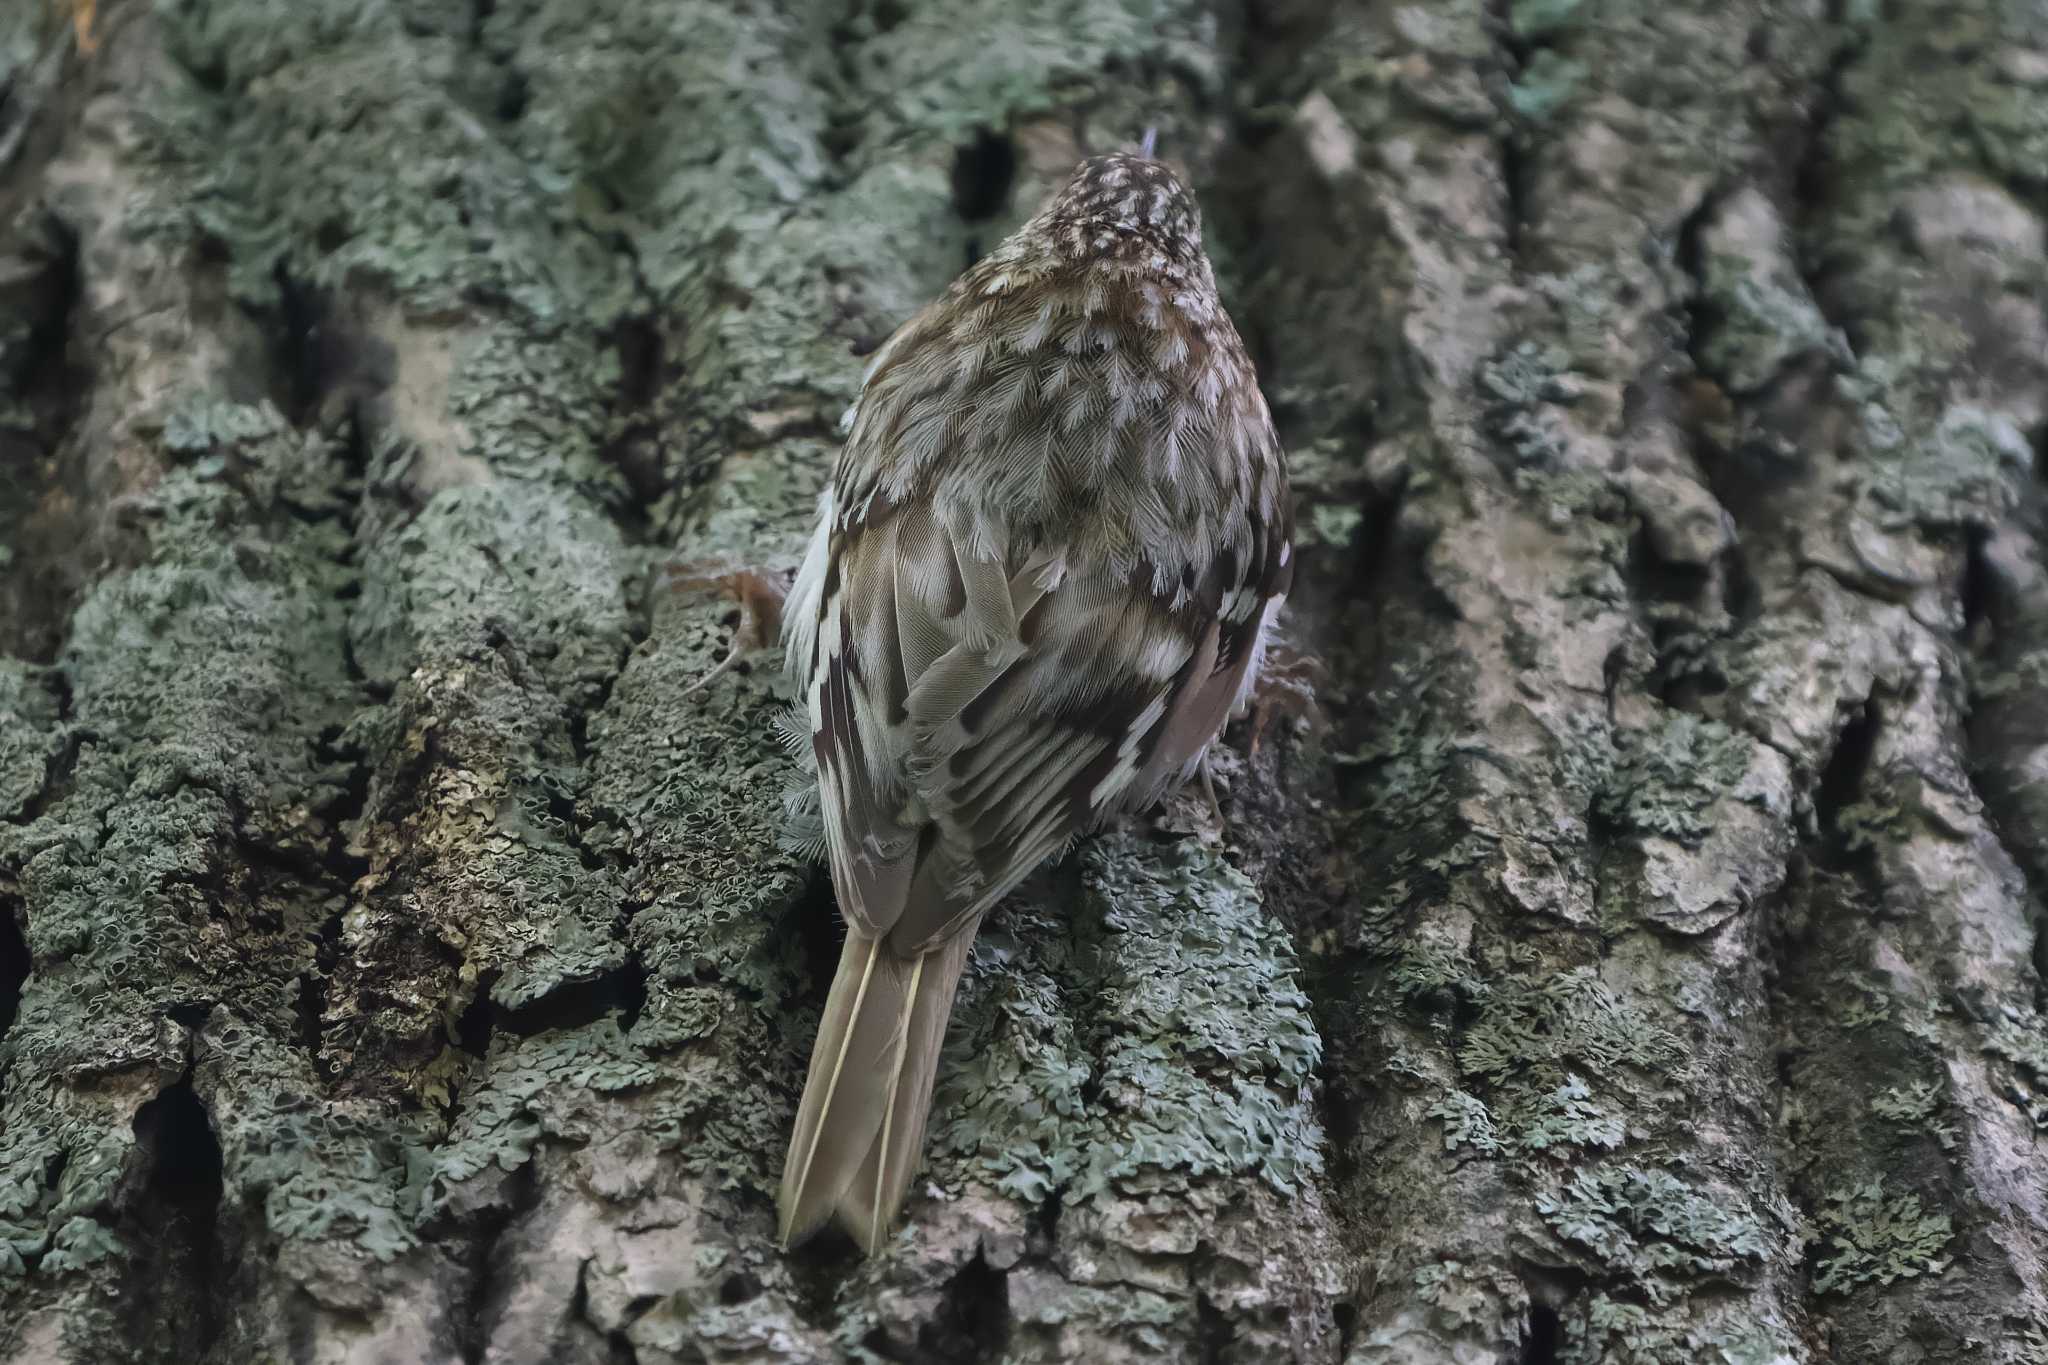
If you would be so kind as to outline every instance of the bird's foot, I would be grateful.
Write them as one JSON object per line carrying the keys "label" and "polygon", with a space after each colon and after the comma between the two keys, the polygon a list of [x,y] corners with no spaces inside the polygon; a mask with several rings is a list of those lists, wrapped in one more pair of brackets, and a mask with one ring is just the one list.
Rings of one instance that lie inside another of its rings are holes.
{"label": "bird's foot", "polygon": [[670,562],[660,572],[665,585],[674,594],[716,592],[730,595],[740,608],[740,618],[730,649],[721,660],[680,694],[685,697],[698,693],[732,669],[745,655],[774,646],[780,635],[783,604],[789,588],[785,576],[774,571],[750,566],[735,567],[723,561],[697,561],[689,563]]}
{"label": "bird's foot", "polygon": [[95,30],[97,0],[69,0],[68,5],[60,0],[56,8],[69,8],[76,46],[80,55],[90,57],[95,53],[99,45],[99,37]]}
{"label": "bird's foot", "polygon": [[1316,687],[1327,679],[1327,668],[1321,659],[1278,643],[1268,646],[1263,667],[1249,699],[1250,730],[1245,751],[1248,759],[1256,756],[1263,735],[1276,713],[1305,722],[1312,732],[1327,730],[1329,722],[1316,700]]}
{"label": "bird's foot", "polygon": [[1224,824],[1224,816],[1217,795],[1211,769],[1214,748],[1204,752],[1197,769],[1201,789],[1207,805],[1210,816],[1219,828]]}

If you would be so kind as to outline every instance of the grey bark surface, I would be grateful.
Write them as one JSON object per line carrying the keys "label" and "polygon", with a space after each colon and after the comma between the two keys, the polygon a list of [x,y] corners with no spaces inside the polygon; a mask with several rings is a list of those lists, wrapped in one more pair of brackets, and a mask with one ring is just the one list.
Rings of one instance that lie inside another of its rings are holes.
{"label": "grey bark surface", "polygon": [[[100,0],[85,44],[57,6],[0,10],[0,1361],[240,1362],[1153,1361],[2048,1364],[2048,1051],[2041,888],[2048,885],[2048,247],[2048,9],[2037,0],[1414,0],[956,0],[714,4],[706,0]],[[828,885],[786,839],[772,655],[684,696],[740,628],[721,574],[793,567],[867,347],[1030,211],[1078,158],[1156,126],[1199,190],[1212,251],[1290,449],[1303,531],[1290,635],[1323,662],[1324,730],[1283,721],[1225,758],[1222,827],[1194,801],[1092,840],[1006,905],[977,944],[941,1069],[927,1168],[885,1253],[773,1246],[773,1190],[838,932]]]}

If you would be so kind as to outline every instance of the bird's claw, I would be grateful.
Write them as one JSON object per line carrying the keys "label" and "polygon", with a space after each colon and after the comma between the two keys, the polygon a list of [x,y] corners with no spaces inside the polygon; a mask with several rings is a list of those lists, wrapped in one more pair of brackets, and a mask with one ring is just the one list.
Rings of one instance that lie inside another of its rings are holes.
{"label": "bird's claw", "polygon": [[1212,819],[1219,829],[1224,825],[1224,816],[1218,799],[1211,769],[1214,750],[1212,749],[1204,753],[1197,767],[1201,788]]}
{"label": "bird's claw", "polygon": [[1327,668],[1321,659],[1278,643],[1268,646],[1264,664],[1249,700],[1251,727],[1246,748],[1247,759],[1256,756],[1264,732],[1276,713],[1306,721],[1311,730],[1319,732],[1328,728],[1329,721],[1316,701],[1316,687],[1327,679]]}
{"label": "bird's claw", "polygon": [[721,592],[730,595],[739,605],[741,617],[729,651],[720,661],[683,691],[684,698],[698,693],[731,670],[747,654],[772,647],[780,636],[782,609],[789,588],[786,578],[775,571],[749,566],[735,567],[722,561],[697,561],[685,564],[670,562],[660,573],[666,587],[673,593]]}

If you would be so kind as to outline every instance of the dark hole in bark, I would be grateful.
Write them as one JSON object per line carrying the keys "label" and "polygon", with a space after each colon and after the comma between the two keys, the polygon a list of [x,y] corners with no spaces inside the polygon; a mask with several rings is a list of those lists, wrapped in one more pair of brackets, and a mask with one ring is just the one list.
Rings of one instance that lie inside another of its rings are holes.
{"label": "dark hole in bark", "polygon": [[1340,1358],[1347,1353],[1356,1333],[1358,1313],[1357,1306],[1349,1301],[1340,1301],[1334,1305],[1333,1317],[1339,1336],[1338,1348]]}
{"label": "dark hole in bark", "polygon": [[167,1016],[175,1022],[188,1029],[197,1029],[203,1025],[212,1007],[212,1002],[203,1000],[194,1000],[172,1005],[166,1011]]}
{"label": "dark hole in bark", "polygon": [[[337,896],[328,902],[328,912],[317,933],[313,935],[314,961],[312,969],[298,975],[296,1009],[300,1044],[308,1051],[316,1073],[324,1080],[333,1079],[333,1067],[324,1054],[324,1027],[329,985],[340,957],[344,900]],[[333,865],[366,865],[365,861],[338,851],[344,841],[336,840],[330,852],[330,867],[338,872],[342,869]],[[356,796],[346,808],[360,814],[361,796]],[[366,784],[367,769],[358,769],[358,774]]]}
{"label": "dark hole in bark", "polygon": [[1203,1365],[1219,1365],[1236,1358],[1234,1325],[1207,1293],[1199,1293],[1197,1297],[1197,1345]]}
{"label": "dark hole in bark", "polygon": [[643,1012],[647,1001],[649,972],[638,952],[630,950],[625,966],[615,975],[619,977],[618,988],[619,1026],[622,1032],[630,1032]]}
{"label": "dark hole in bark", "polygon": [[719,1297],[722,1304],[732,1306],[748,1302],[760,1294],[762,1287],[759,1281],[751,1275],[742,1272],[728,1276],[720,1286]]}
{"label": "dark hole in bark", "polygon": [[273,273],[279,292],[278,328],[281,333],[275,387],[277,401],[289,420],[303,426],[325,388],[329,359],[323,355],[324,338],[321,331],[318,302],[311,288],[294,279],[280,262]]}
{"label": "dark hole in bark", "polygon": [[1762,604],[1761,589],[1744,556],[1737,550],[1723,555],[1722,560],[1724,571],[1724,607],[1737,622],[1748,622],[1761,614]]}
{"label": "dark hole in bark", "polygon": [[956,210],[962,219],[969,222],[984,221],[1002,212],[1009,202],[1017,168],[1017,159],[1014,145],[1008,136],[983,128],[972,143],[956,152],[952,175],[952,189]]}
{"label": "dark hole in bark", "polygon": [[1055,1243],[1059,1221],[1064,1208],[1064,1186],[1055,1186],[1049,1193],[1045,1201],[1039,1208],[1038,1227],[1049,1248]]}
{"label": "dark hole in bark", "polygon": [[22,990],[30,971],[30,954],[18,920],[16,907],[11,904],[0,904],[0,1037],[4,1037],[16,1017]]}
{"label": "dark hole in bark", "polygon": [[1963,580],[1960,586],[1960,605],[1963,615],[1963,643],[1967,648],[1982,648],[1989,643],[1996,626],[1994,615],[1996,609],[1995,588],[1985,554],[1987,534],[1974,528],[1969,533]]}
{"label": "dark hole in bark", "polygon": [[21,391],[45,385],[63,376],[67,366],[67,341],[71,317],[81,295],[81,277],[76,236],[64,225],[53,218],[49,222],[49,252],[41,259],[42,268],[33,274],[29,286],[12,288],[6,302],[30,323],[25,347],[10,359],[15,363],[7,378]]}
{"label": "dark hole in bark", "polygon": [[223,1190],[223,1154],[205,1109],[187,1080],[170,1087],[139,1110],[133,1123],[138,1144],[149,1162],[147,1179],[134,1206],[135,1244],[153,1264],[136,1282],[152,1286],[156,1292],[136,1299],[138,1339],[146,1331],[165,1345],[164,1359],[202,1359],[221,1330],[220,1303],[214,1291],[227,1278],[218,1262],[218,1218]]}
{"label": "dark hole in bark", "polygon": [[495,1020],[489,994],[496,980],[495,974],[486,974],[485,978],[479,981],[475,996],[458,1017],[455,1026],[453,1040],[457,1047],[475,1057],[486,1057],[495,1027]]}
{"label": "dark hole in bark", "polygon": [[180,1082],[143,1106],[134,1121],[138,1140],[150,1154],[152,1165],[147,1189],[154,1202],[185,1216],[210,1236],[222,1191],[222,1153],[205,1109],[188,1082]]}
{"label": "dark hole in bark", "polygon": [[1518,1365],[1553,1365],[1557,1358],[1560,1336],[1560,1322],[1556,1310],[1544,1304],[1531,1302],[1529,1308]]}
{"label": "dark hole in bark", "polygon": [[844,945],[845,931],[828,874],[820,871],[814,873],[807,891],[791,906],[788,930],[796,935],[801,946],[804,965],[810,980],[809,997],[821,1006],[826,998]]}
{"label": "dark hole in bark", "polygon": [[530,92],[529,83],[524,73],[516,70],[507,73],[499,89],[495,110],[496,117],[506,123],[516,122],[523,117],[528,105]]}
{"label": "dark hole in bark", "polygon": [[998,1360],[1008,1343],[1010,1319],[1007,1275],[991,1267],[979,1253],[953,1277],[936,1318],[920,1332],[916,1360],[934,1362]]}
{"label": "dark hole in bark", "polygon": [[663,375],[665,350],[662,336],[654,320],[647,317],[630,317],[620,321],[614,330],[620,370],[620,379],[617,402],[620,409],[633,410],[646,407],[655,396]]}
{"label": "dark hole in bark", "polygon": [[353,238],[354,233],[348,221],[339,214],[327,216],[318,226],[315,233],[315,246],[324,254],[330,254],[338,250]]}
{"label": "dark hole in bark", "polygon": [[649,412],[666,382],[673,378],[661,329],[653,316],[634,316],[619,320],[609,338],[618,358],[619,378],[613,401],[614,412],[622,419],[606,447],[605,458],[622,473],[633,499],[621,508],[623,530],[635,541],[646,535],[647,509],[664,493],[664,444],[661,421]]}
{"label": "dark hole in bark", "polygon": [[1841,733],[1821,779],[1816,796],[1816,814],[1820,828],[1829,840],[1831,853],[1837,861],[1848,861],[1854,851],[1847,847],[1847,832],[1839,826],[1841,812],[1860,798],[1868,778],[1881,719],[1875,695],[1851,716]]}
{"label": "dark hole in bark", "polygon": [[[835,1223],[831,1223],[807,1240],[784,1253],[783,1261],[790,1274],[801,1313],[808,1322],[820,1325],[834,1322],[842,1288],[865,1261],[853,1239]],[[864,1338],[864,1345],[881,1359],[900,1359],[901,1345],[893,1342],[879,1326]]]}
{"label": "dark hole in bark", "polygon": [[34,662],[52,661],[60,651],[81,569],[71,561],[82,533],[78,518],[62,511],[73,505],[62,463],[49,457],[63,445],[86,405],[91,388],[93,347],[69,345],[82,292],[77,237],[54,216],[43,219],[45,241],[23,253],[19,263],[31,267],[26,276],[0,285],[0,314],[28,324],[22,346],[0,345],[0,392],[7,395],[14,419],[0,425],[0,542],[13,550],[13,559],[0,579],[0,653],[13,653]]}
{"label": "dark hole in bark", "polygon": [[[504,1323],[508,1301],[514,1291],[501,1283],[508,1265],[517,1265],[516,1255],[501,1250],[501,1241],[514,1224],[527,1217],[538,1203],[539,1189],[533,1163],[526,1163],[508,1176],[501,1187],[499,1199],[480,1213],[473,1227],[466,1302],[457,1324],[458,1342],[465,1365],[478,1365],[494,1353],[490,1349]],[[578,1296],[586,1307],[587,1301],[579,1274]]]}
{"label": "dark hole in bark", "polygon": [[649,972],[637,954],[631,954],[623,965],[588,980],[564,984],[536,1001],[516,1009],[496,1009],[494,1015],[496,1024],[524,1037],[548,1030],[585,1028],[617,1010],[622,1031],[630,1030],[645,1006]]}

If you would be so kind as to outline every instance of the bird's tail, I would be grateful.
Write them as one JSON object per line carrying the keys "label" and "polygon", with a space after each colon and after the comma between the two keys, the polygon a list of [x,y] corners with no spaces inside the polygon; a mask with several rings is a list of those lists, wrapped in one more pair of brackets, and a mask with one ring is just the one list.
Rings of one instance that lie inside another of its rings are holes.
{"label": "bird's tail", "polygon": [[826,1003],[798,1112],[779,1197],[781,1239],[785,1248],[803,1239],[835,1216],[870,1255],[881,1246],[919,1163],[937,1063],[951,1006],[974,934],[971,926],[922,954],[903,957],[882,941],[850,930]]}

